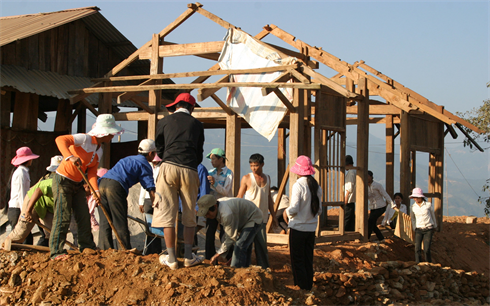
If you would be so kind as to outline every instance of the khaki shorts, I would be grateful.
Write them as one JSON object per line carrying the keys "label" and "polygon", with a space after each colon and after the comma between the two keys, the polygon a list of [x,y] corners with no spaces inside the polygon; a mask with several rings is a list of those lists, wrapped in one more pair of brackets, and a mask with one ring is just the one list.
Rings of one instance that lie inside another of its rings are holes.
{"label": "khaki shorts", "polygon": [[194,227],[197,225],[196,220],[196,212],[195,208],[196,204],[200,181],[197,171],[167,163],[161,163],[156,185],[156,191],[162,195],[162,202],[160,206],[154,209],[153,216],[152,227],[174,227],[179,207],[179,196],[182,203],[182,224],[186,227]]}

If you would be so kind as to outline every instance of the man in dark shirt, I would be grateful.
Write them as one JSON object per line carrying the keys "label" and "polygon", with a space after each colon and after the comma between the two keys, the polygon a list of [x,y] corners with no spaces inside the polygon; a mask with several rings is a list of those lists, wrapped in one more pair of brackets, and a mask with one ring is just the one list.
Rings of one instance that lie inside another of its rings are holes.
{"label": "man in dark shirt", "polygon": [[179,196],[182,203],[182,222],[184,226],[184,266],[188,267],[196,265],[202,262],[204,258],[191,253],[196,224],[196,218],[195,205],[200,183],[197,169],[202,160],[203,154],[204,132],[202,123],[190,115],[196,103],[194,97],[187,93],[182,93],[176,98],[175,102],[166,106],[171,114],[165,117],[159,121],[157,125],[156,141],[157,153],[162,160],[155,190],[162,195],[162,203],[154,209],[152,227],[164,227],[164,235],[168,255],[161,255],[159,259],[162,265],[166,265],[173,270],[178,269],[178,263],[175,254],[175,224],[179,206]]}

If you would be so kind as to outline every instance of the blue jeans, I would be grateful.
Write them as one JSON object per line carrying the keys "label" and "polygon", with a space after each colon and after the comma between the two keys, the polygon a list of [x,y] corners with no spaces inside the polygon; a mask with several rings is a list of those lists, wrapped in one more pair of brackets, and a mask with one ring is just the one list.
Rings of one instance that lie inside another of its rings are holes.
{"label": "blue jeans", "polygon": [[265,269],[269,267],[268,253],[267,246],[267,236],[266,227],[267,223],[261,223],[260,228],[255,237],[254,242],[255,253],[256,257],[257,265],[263,267],[261,268]]}
{"label": "blue jeans", "polygon": [[231,264],[231,266],[236,268],[247,267],[250,265],[251,261],[252,244],[256,236],[259,231],[262,224],[255,224],[254,227],[249,227],[242,229],[239,237],[235,244]]}

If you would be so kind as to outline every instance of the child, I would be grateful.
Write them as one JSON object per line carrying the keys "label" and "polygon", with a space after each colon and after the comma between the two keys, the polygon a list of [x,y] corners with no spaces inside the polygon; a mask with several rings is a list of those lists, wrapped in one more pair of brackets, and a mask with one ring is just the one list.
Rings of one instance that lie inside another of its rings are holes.
{"label": "child", "polygon": [[110,114],[101,114],[97,118],[92,130],[85,134],[66,135],[57,137],[56,142],[57,146],[64,158],[57,170],[53,182],[54,209],[53,226],[49,242],[51,260],[64,260],[69,257],[64,249],[66,237],[70,223],[71,215],[73,210],[78,228],[80,251],[86,248],[95,249],[90,222],[90,216],[83,187],[83,178],[77,167],[78,166],[87,174],[88,180],[98,194],[97,170],[102,154],[101,144],[110,143],[113,137],[125,131],[116,124],[114,116]]}
{"label": "child", "polygon": [[[206,156],[211,162],[213,169],[209,171],[208,179],[210,184],[211,194],[217,199],[225,197],[232,197],[233,172],[225,166],[226,159],[225,155],[225,151],[219,148],[215,148]],[[206,225],[207,227],[206,232],[205,255],[205,259],[210,259],[216,253],[215,244],[215,235],[218,225],[218,221],[215,219],[206,219]],[[222,236],[224,231],[220,231],[220,239]]]}
{"label": "child", "polygon": [[293,186],[290,201],[290,205],[284,212],[284,219],[289,221],[289,239],[291,263],[294,281],[294,284],[305,290],[311,290],[313,283],[313,261],[315,237],[315,231],[317,227],[318,217],[322,211],[321,199],[322,197],[322,191],[317,182],[312,176],[315,172],[310,159],[306,156],[299,156],[296,161],[295,165],[289,171],[296,174],[300,177]]}
{"label": "child", "polygon": [[270,177],[263,173],[264,157],[260,154],[257,153],[250,156],[249,162],[252,173],[243,176],[237,198],[244,198],[254,203],[261,211],[263,215],[263,221],[259,233],[255,236],[254,241],[255,252],[258,265],[265,269],[269,267],[267,247],[267,239],[266,226],[269,216],[268,211],[271,214],[274,224],[276,223],[272,200],[270,192]]}
{"label": "child", "polygon": [[[29,168],[32,164],[33,160],[39,158],[39,155],[33,154],[29,147],[21,147],[16,152],[16,156],[12,159],[11,164],[18,168],[13,173],[11,179],[11,186],[10,199],[8,203],[8,220],[13,231],[18,221],[23,205],[24,199],[30,187],[30,181]],[[33,239],[31,234],[26,243],[32,244]]]}

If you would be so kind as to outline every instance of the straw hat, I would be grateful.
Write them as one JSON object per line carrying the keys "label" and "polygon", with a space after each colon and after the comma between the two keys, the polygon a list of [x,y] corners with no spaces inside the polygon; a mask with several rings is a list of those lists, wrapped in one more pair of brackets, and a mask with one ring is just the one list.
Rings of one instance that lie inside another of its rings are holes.
{"label": "straw hat", "polygon": [[315,170],[312,165],[312,163],[309,157],[302,155],[297,158],[297,159],[294,166],[292,167],[291,167],[290,171],[299,175],[311,175],[315,174]]}
{"label": "straw hat", "polygon": [[96,138],[101,138],[108,135],[118,135],[123,133],[124,129],[120,127],[116,124],[114,116],[111,114],[100,114],[97,118],[92,130],[87,133],[88,135],[98,137]]}
{"label": "straw hat", "polygon": [[50,166],[47,167],[46,170],[52,172],[56,171],[56,170],[62,161],[64,156],[58,155],[52,157],[50,162]]}
{"label": "straw hat", "polygon": [[36,159],[40,156],[39,155],[33,154],[30,148],[28,147],[22,147],[16,150],[16,156],[11,160],[11,164],[15,166],[18,166],[30,160]]}
{"label": "straw hat", "polygon": [[421,188],[414,188],[411,195],[410,194],[409,198],[423,198],[425,197]]}

